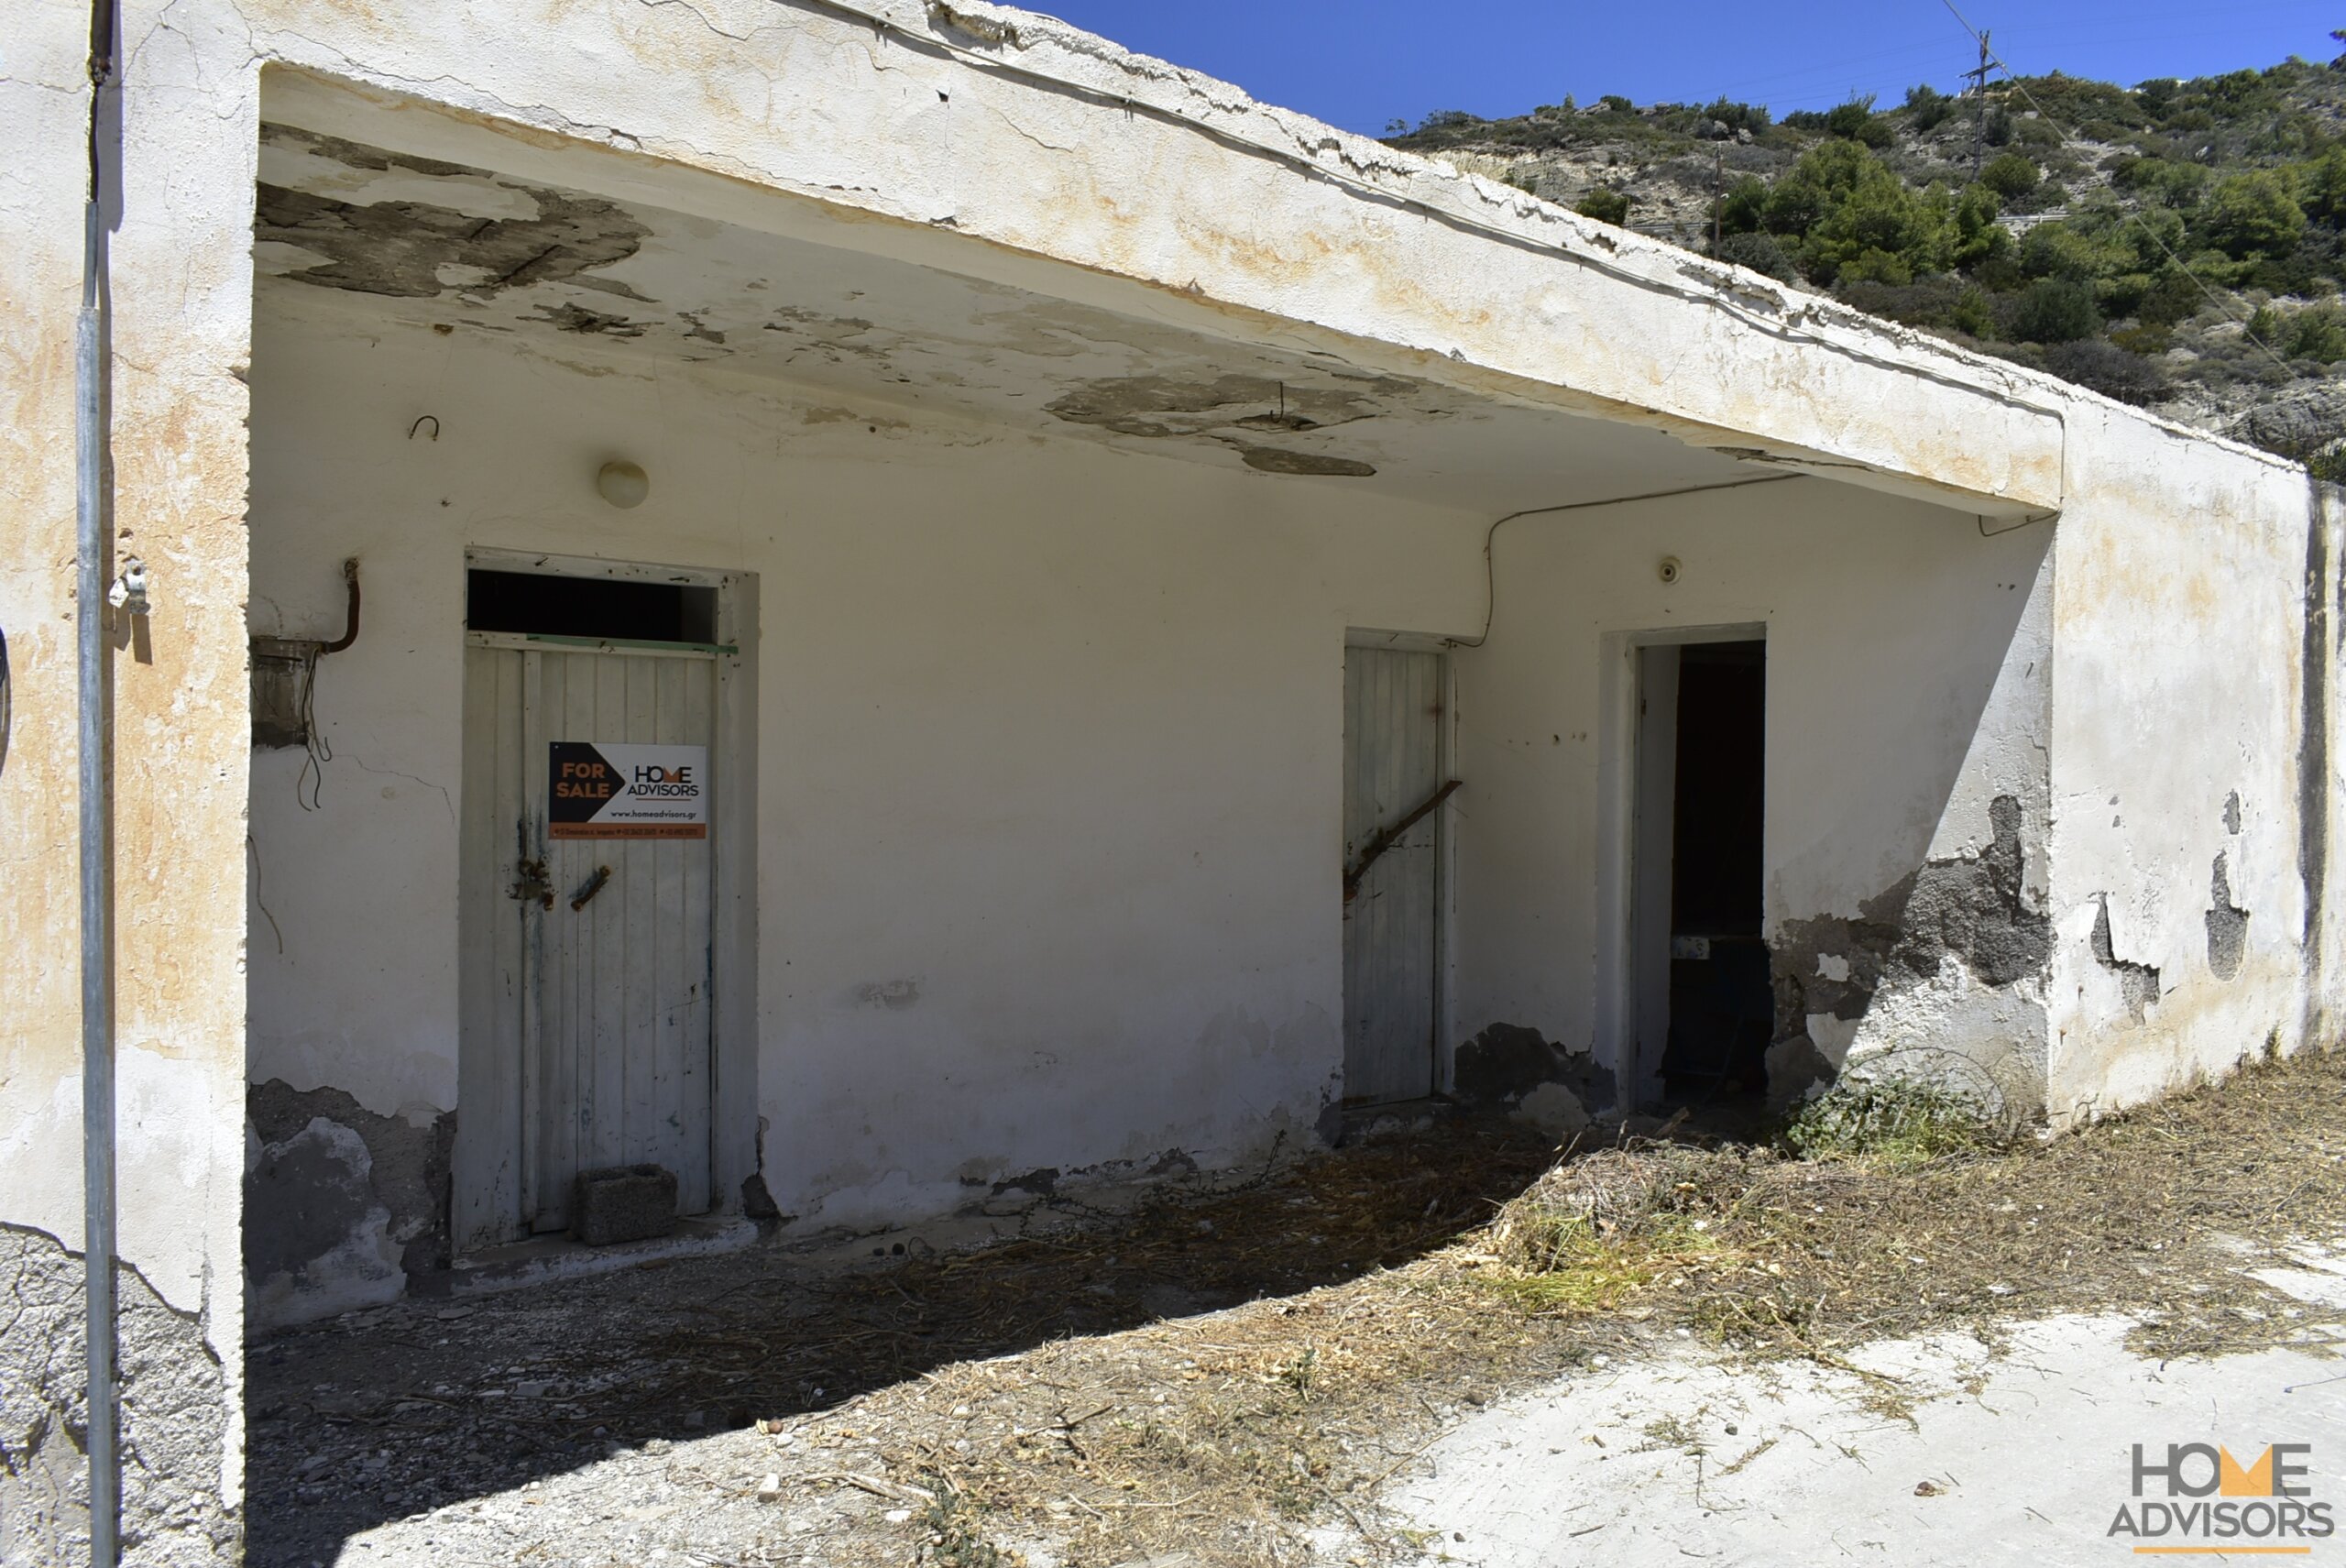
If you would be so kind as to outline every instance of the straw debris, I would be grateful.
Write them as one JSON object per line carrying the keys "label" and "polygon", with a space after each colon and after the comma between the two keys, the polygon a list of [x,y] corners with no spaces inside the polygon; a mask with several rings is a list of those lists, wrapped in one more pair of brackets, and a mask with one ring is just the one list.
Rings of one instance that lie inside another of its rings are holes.
{"label": "straw debris", "polygon": [[[539,1471],[569,1485],[552,1452],[562,1433],[608,1429],[641,1448],[577,1483],[576,1509],[656,1466],[665,1486],[705,1488],[700,1541],[742,1519],[734,1561],[1107,1568],[1153,1560],[1233,1568],[1316,1561],[1310,1531],[1339,1526],[1376,1560],[1403,1561],[1419,1549],[1379,1513],[1380,1493],[1466,1411],[1587,1365],[1631,1359],[1682,1330],[1729,1354],[1805,1357],[1840,1366],[1859,1343],[1958,1329],[1992,1343],[2014,1317],[2123,1311],[2143,1354],[2206,1356],[2325,1340],[2295,1303],[2243,1272],[2346,1234],[2346,1055],[2312,1055],[2242,1069],[2231,1080],[2055,1139],[1991,1146],[1917,1132],[1915,1118],[1849,1116],[1868,1135],[1770,1146],[1674,1125],[1669,1136],[1559,1152],[1507,1126],[1461,1123],[1266,1171],[1235,1187],[1168,1192],[1140,1208],[962,1255],[887,1261],[818,1279],[757,1254],[483,1304],[461,1345],[350,1333],[283,1343],[255,1376],[260,1404],[344,1376],[456,1387],[455,1355],[532,1363],[528,1373],[608,1391],[543,1407]],[[736,1430],[667,1446],[714,1391],[738,1405]],[[398,1422],[464,1423],[469,1408],[455,1398],[392,1406]],[[555,1312],[605,1330],[636,1336],[596,1363],[589,1332],[560,1333]],[[410,1520],[462,1557],[457,1507]],[[266,1423],[255,1429],[256,1473],[283,1464]],[[257,1563],[311,1561],[290,1540],[255,1553]],[[606,1541],[614,1525],[578,1516],[582,1539]],[[532,1531],[572,1517],[551,1508],[528,1513]],[[334,1453],[311,1428],[292,1453]],[[486,1407],[520,1431],[512,1399]]]}
{"label": "straw debris", "polygon": [[[2346,1234],[2346,1058],[2319,1056],[2246,1069],[2232,1080],[2053,1141],[2002,1146],[1944,1107],[1856,1097],[1790,1141],[1807,1157],[1745,1144],[1628,1141],[1563,1158],[1453,1244],[1359,1282],[948,1375],[953,1399],[1019,1402],[1041,1384],[1060,1402],[1114,1406],[1076,1442],[1021,1448],[953,1473],[1004,1534],[1058,1541],[1063,1562],[1120,1563],[1184,1550],[1199,1566],[1305,1560],[1293,1527],[1333,1516],[1405,1556],[1409,1543],[1378,1529],[1376,1492],[1457,1412],[1594,1358],[1633,1354],[1648,1336],[1682,1326],[1743,1354],[1804,1356],[1837,1365],[1860,1343],[1957,1327],[1993,1339],[1999,1321],[2070,1310],[2124,1310],[2139,1319],[2132,1343],[2145,1355],[2218,1355],[2309,1339],[2300,1309],[2242,1271],[2308,1236]],[[948,1397],[924,1387],[902,1409]]]}

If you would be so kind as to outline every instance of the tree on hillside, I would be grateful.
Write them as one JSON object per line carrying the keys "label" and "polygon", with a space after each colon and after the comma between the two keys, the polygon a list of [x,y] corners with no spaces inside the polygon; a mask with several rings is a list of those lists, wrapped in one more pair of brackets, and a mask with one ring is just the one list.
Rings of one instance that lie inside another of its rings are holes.
{"label": "tree on hillside", "polygon": [[2253,170],[2230,176],[2219,182],[2200,211],[2199,225],[2209,242],[2236,259],[2279,256],[2294,248],[2305,227],[2305,214],[2282,180],[2270,170]]}
{"label": "tree on hillside", "polygon": [[1599,185],[1586,192],[1575,207],[1578,213],[1597,221],[1617,226],[1626,225],[1630,205],[1629,198],[1622,192]]}

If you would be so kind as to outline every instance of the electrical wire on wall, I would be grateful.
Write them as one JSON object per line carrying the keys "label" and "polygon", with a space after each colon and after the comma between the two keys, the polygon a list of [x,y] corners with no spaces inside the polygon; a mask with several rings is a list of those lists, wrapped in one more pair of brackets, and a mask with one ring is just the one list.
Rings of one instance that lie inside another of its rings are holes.
{"label": "electrical wire on wall", "polygon": [[305,753],[303,763],[295,782],[296,801],[304,811],[321,810],[324,766],[334,758],[330,741],[323,735],[315,717],[315,684],[318,661],[324,650],[323,645],[312,645],[300,657],[296,707]]}
{"label": "electrical wire on wall", "polygon": [[346,627],[336,639],[254,636],[249,649],[254,683],[254,741],[257,747],[301,746],[305,757],[295,782],[296,800],[304,812],[321,809],[325,765],[334,760],[334,751],[317,718],[316,705],[318,665],[323,657],[349,649],[358,637],[362,598],[357,559],[350,558],[342,565],[346,593]]}
{"label": "electrical wire on wall", "polygon": [[1479,648],[1488,641],[1496,620],[1495,542],[1499,530],[1507,523],[1520,519],[1742,488],[1809,477],[1806,474],[1770,474],[1715,484],[1685,487],[1667,490],[1520,510],[1497,518],[1486,529],[1482,553],[1485,574],[1485,614],[1482,631],[1474,637],[1445,639],[1448,647]]}

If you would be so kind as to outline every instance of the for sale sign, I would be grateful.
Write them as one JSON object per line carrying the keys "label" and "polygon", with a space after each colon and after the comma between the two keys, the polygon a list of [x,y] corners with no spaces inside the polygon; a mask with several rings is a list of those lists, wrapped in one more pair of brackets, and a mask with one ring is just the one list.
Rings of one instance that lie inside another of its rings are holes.
{"label": "for sale sign", "polygon": [[707,748],[698,746],[568,741],[549,742],[548,837],[556,839],[703,839],[707,836]]}

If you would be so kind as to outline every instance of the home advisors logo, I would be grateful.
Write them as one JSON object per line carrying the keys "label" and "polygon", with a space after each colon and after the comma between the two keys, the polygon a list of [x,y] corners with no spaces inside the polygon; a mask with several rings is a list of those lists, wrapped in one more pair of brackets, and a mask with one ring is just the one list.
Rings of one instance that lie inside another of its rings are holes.
{"label": "home advisors logo", "polygon": [[706,839],[707,832],[707,748],[701,746],[557,740],[548,743],[547,830],[551,839]]}
{"label": "home advisors logo", "polygon": [[2330,1538],[2335,1530],[2330,1503],[2312,1499],[2308,1443],[2271,1443],[2245,1464],[2224,1444],[2167,1443],[2162,1451],[2135,1443],[2132,1455],[2132,1500],[2121,1504],[2106,1534],[2131,1542],[2136,1554],[2258,1555],[2308,1555],[2311,1541]]}

